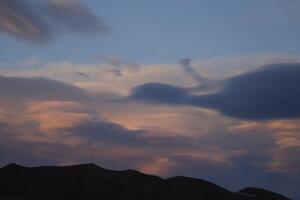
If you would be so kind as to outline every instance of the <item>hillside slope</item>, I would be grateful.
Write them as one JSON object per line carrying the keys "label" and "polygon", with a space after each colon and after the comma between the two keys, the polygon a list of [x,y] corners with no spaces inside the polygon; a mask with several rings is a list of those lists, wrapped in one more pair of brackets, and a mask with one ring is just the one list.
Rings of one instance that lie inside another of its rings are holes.
{"label": "hillside slope", "polygon": [[185,177],[175,177],[167,179],[163,179],[156,176],[147,175],[134,170],[116,171],[105,169],[93,164],[87,164],[59,167],[55,166],[33,167],[29,168],[14,164],[11,164],[0,169],[0,200],[4,199],[15,200],[69,200],[120,200],[151,200],[169,199],[208,200],[289,200],[286,197],[266,190],[255,188],[247,188],[237,193],[231,192],[219,186],[204,180]]}

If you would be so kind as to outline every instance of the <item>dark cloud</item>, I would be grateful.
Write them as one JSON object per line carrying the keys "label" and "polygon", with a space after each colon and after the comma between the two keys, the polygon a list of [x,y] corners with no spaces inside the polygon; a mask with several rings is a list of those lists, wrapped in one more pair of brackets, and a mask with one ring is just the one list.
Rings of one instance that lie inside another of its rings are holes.
{"label": "dark cloud", "polygon": [[191,65],[192,60],[189,58],[184,58],[179,61],[179,63],[180,65],[186,73],[190,75],[194,80],[198,82],[198,84],[196,87],[190,88],[190,91],[196,91],[204,93],[209,93],[214,92],[220,89],[221,87],[222,82],[221,81],[213,80],[208,79],[203,76],[194,69]]}
{"label": "dark cloud", "polygon": [[88,140],[102,142],[106,143],[123,145],[134,146],[138,145],[138,146],[142,147],[142,145],[146,143],[144,141],[141,137],[144,133],[146,131],[140,130],[131,130],[127,129],[121,125],[109,121],[103,120],[99,121],[99,120],[95,121],[89,121],[80,125],[70,128],[63,130],[66,131],[71,132],[72,134]]}
{"label": "dark cloud", "polygon": [[224,90],[215,94],[203,96],[193,97],[190,102],[192,104],[206,107],[218,110],[224,114],[235,118],[252,119],[265,119],[288,118],[296,118],[300,117],[300,68],[300,64],[272,64],[264,67],[257,71],[234,77],[226,80]]}
{"label": "dark cloud", "polygon": [[43,22],[40,18],[24,0],[0,0],[0,30],[9,34],[11,34],[16,37],[33,41],[43,41],[49,39],[50,34],[47,26]]}
{"label": "dark cloud", "polygon": [[78,76],[82,77],[83,78],[90,78],[90,77],[87,73],[79,72],[74,73]]}
{"label": "dark cloud", "polygon": [[88,92],[84,90],[74,86],[68,84],[63,82],[52,80],[44,78],[30,78],[12,77],[8,77],[0,76],[0,93],[1,103],[25,102],[35,100],[68,100],[73,101],[86,100],[90,98],[90,96]]}
{"label": "dark cloud", "polygon": [[0,0],[0,30],[19,38],[35,42],[42,42],[49,41],[49,39],[58,34],[62,30],[82,34],[89,34],[105,32],[107,29],[103,22],[86,7],[78,1],[64,0],[47,0],[39,2],[37,1],[33,1],[17,0]]}
{"label": "dark cloud", "polygon": [[209,108],[217,110],[228,116],[236,118],[256,120],[273,119],[296,118],[300,117],[300,64],[271,64],[263,67],[259,70],[230,78],[222,81],[223,87],[221,91],[212,94],[204,95],[194,95],[188,92],[190,88],[182,88],[174,86],[157,83],[150,83],[138,86],[132,90],[132,94],[127,99],[142,101],[152,103],[158,103],[184,105],[196,106]]}
{"label": "dark cloud", "polygon": [[182,88],[166,84],[158,83],[147,83],[133,88],[132,93],[127,99],[129,100],[133,100],[144,101],[148,103],[155,103],[174,104],[185,104],[187,100],[188,94],[186,90]]}
{"label": "dark cloud", "polygon": [[180,60],[179,63],[181,65],[185,72],[186,72],[190,75],[198,82],[203,84],[204,83],[208,81],[208,79],[204,78],[201,74],[197,73],[193,67],[191,65],[192,60],[189,58],[184,58]]}

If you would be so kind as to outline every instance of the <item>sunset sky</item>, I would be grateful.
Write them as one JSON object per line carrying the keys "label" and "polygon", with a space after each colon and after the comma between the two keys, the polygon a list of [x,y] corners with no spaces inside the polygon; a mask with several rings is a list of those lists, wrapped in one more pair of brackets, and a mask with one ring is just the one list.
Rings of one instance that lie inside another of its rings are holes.
{"label": "sunset sky", "polygon": [[29,166],[44,165],[65,165],[91,162],[91,155],[96,164],[106,168],[117,169],[133,168],[147,173],[167,177],[178,175],[190,176],[209,180],[232,190],[238,190],[248,186],[262,187],[288,196],[295,199],[300,198],[300,46],[300,1],[295,0],[123,0],[0,0],[0,166],[11,163],[14,154],[17,163]]}

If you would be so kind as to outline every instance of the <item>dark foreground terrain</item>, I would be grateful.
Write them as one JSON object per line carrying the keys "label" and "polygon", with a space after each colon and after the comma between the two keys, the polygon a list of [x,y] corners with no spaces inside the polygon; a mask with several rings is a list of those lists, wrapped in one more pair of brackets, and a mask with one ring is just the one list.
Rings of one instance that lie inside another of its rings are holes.
{"label": "dark foreground terrain", "polygon": [[255,188],[247,188],[237,192],[231,192],[212,183],[203,180],[185,177],[175,177],[167,179],[163,179],[158,177],[144,174],[134,170],[118,171],[108,170],[92,164],[86,164],[73,166],[57,167],[35,167],[29,168],[14,164],[11,164],[0,169],[0,200],[64,200],[151,200],[158,200],[162,199],[167,200],[181,199],[188,200],[285,200],[289,199],[283,196],[266,190]]}

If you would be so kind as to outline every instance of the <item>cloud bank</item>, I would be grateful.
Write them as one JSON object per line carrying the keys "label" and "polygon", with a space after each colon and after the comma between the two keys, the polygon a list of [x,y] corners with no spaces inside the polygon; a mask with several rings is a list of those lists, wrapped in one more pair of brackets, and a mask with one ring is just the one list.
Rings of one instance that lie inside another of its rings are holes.
{"label": "cloud bank", "polygon": [[[236,120],[205,109],[197,109],[191,106],[199,106],[199,97],[211,95],[196,95],[193,90],[167,84],[155,83],[149,83],[137,87],[132,91],[136,96],[129,98],[130,102],[121,102],[101,101],[103,97],[98,96],[94,93],[65,82],[40,78],[0,77],[0,163],[5,164],[10,161],[10,152],[16,152],[16,162],[28,165],[52,164],[70,164],[86,162],[90,162],[90,155],[93,155],[95,162],[105,167],[117,169],[136,168],[144,172],[169,176],[181,174],[188,176],[195,176],[214,181],[234,190],[238,190],[237,186],[241,187],[249,185],[264,187],[283,193],[287,191],[299,191],[295,182],[299,172],[299,163],[296,158],[299,157],[299,120],[278,120],[258,121]],[[274,77],[270,73],[276,71],[276,66],[269,66],[257,71],[233,77],[224,81],[224,89],[216,94],[223,94],[239,78],[244,80],[253,73],[262,73],[268,70],[268,76]],[[278,68],[295,73],[296,72],[285,65]],[[130,103],[133,99],[149,103],[145,104]],[[6,110],[6,104],[2,104],[4,100],[11,104],[10,110]],[[228,185],[228,178],[236,178],[232,185]],[[183,106],[164,106],[169,104],[174,105],[189,105],[189,107]],[[285,177],[291,176],[283,180],[281,174],[286,173]],[[68,74],[74,77],[74,72]],[[285,188],[281,188],[284,182]],[[25,98],[20,98],[20,94]]]}
{"label": "cloud bank", "polygon": [[[134,168],[146,172],[165,176],[182,175],[199,177],[219,183],[233,190],[238,190],[237,185],[263,187],[286,194],[296,194],[298,190],[299,164],[298,160],[300,143],[299,132],[299,119],[278,120],[274,118],[250,118],[245,119],[235,114],[230,118],[228,114],[222,115],[222,101],[226,98],[233,102],[231,107],[240,106],[238,101],[243,101],[242,105],[249,105],[250,99],[235,96],[244,88],[243,92],[257,98],[256,102],[270,97],[264,93],[269,90],[273,94],[278,94],[274,90],[279,88],[281,95],[291,96],[290,91],[297,95],[297,86],[298,64],[280,64],[261,67],[254,67],[256,71],[229,74],[218,81],[223,86],[217,92],[203,94],[191,86],[198,84],[190,74],[184,73],[178,64],[142,66],[137,70],[131,70],[106,63],[102,65],[76,65],[69,62],[55,63],[38,63],[42,68],[31,68],[31,70],[4,72],[7,76],[0,76],[0,163],[5,164],[11,161],[10,152],[15,152],[17,162],[25,165],[58,164],[71,164],[89,162],[92,154],[96,163],[104,167],[118,169]],[[112,67],[121,70],[123,75],[119,77],[109,76],[105,73]],[[128,95],[127,90],[136,85],[125,102],[110,101]],[[111,97],[106,93],[98,94],[99,91],[117,92],[118,96]],[[207,97],[213,98],[212,106],[205,101]],[[201,64],[201,72],[205,73],[206,64]],[[28,77],[43,76],[49,78],[23,78]],[[90,78],[78,74],[77,72],[86,73]],[[230,178],[234,180],[231,185],[227,185]],[[264,86],[260,92],[260,84]],[[272,95],[272,100],[278,98]],[[10,103],[9,109],[5,103]]]}
{"label": "cloud bank", "polygon": [[188,92],[188,88],[182,88],[175,86],[157,83],[150,83],[141,85],[133,89],[131,94],[127,99],[142,101],[152,103],[158,103],[178,105],[198,106],[217,110],[225,115],[236,118],[243,119],[257,120],[272,119],[300,118],[300,91],[299,87],[300,83],[300,64],[272,64],[263,67],[256,71],[236,76],[223,80],[223,89],[216,93],[204,95],[195,95]]}
{"label": "cloud bank", "polygon": [[38,78],[40,77],[32,78],[8,77],[0,76],[0,85],[1,103],[5,103],[9,104],[13,102],[29,102],[35,100],[35,101],[44,100],[68,100],[83,101],[89,99],[91,99],[91,95],[86,91],[75,86],[66,83],[45,78]]}

